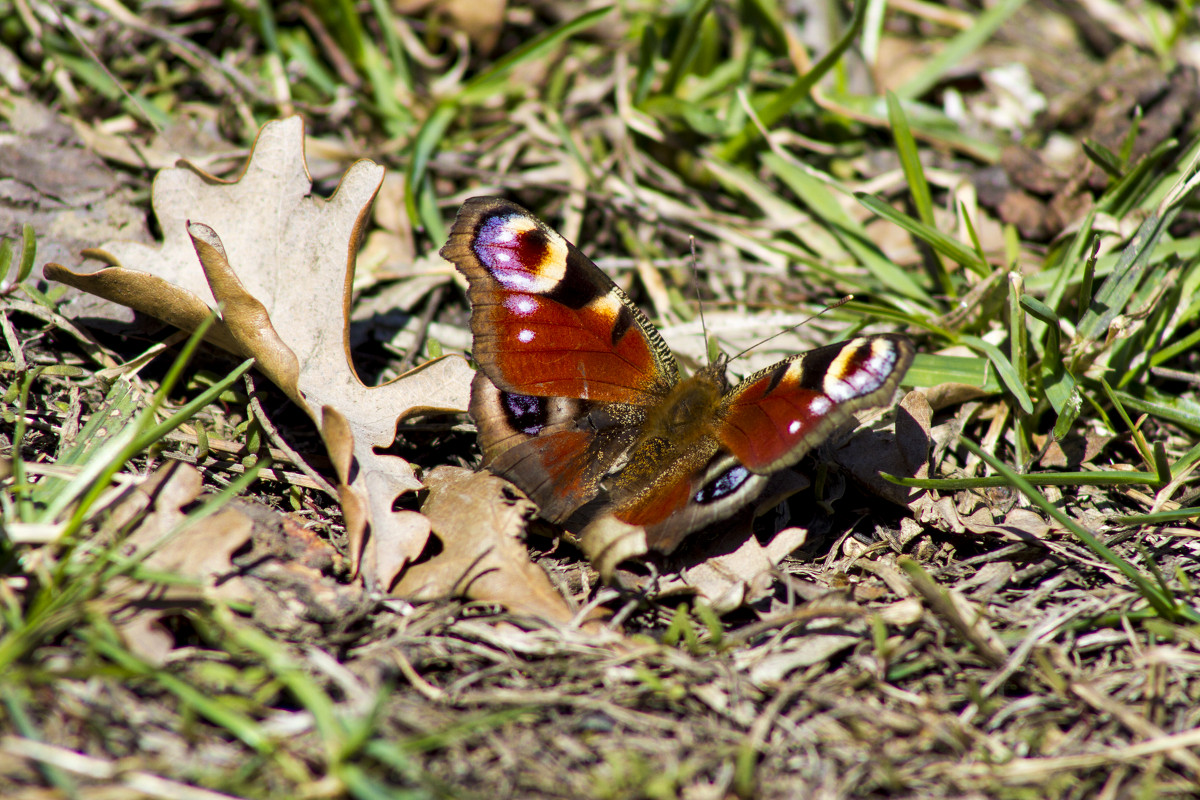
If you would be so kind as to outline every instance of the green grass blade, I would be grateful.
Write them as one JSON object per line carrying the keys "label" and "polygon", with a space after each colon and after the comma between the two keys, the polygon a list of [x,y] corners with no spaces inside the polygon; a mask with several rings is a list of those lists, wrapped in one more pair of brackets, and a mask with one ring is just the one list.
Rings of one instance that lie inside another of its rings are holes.
{"label": "green grass blade", "polygon": [[[935,229],[935,223],[931,192],[919,156],[918,148],[899,100],[892,92],[887,92],[888,115],[897,152],[918,217],[927,226]],[[946,296],[952,298],[957,296],[957,290],[941,259],[935,254],[929,261],[935,282]]]}
{"label": "green grass blade", "polygon": [[22,283],[28,278],[32,271],[36,260],[37,242],[33,225],[24,222],[22,229],[22,246],[18,269],[14,282],[16,284]]}
{"label": "green grass blade", "polygon": [[1166,211],[1163,215],[1153,214],[1145,220],[1121,254],[1115,269],[1106,279],[1091,301],[1078,326],[1078,336],[1085,341],[1096,341],[1105,335],[1110,325],[1120,313],[1124,313],[1128,302],[1151,263],[1151,255],[1155,246],[1179,212],[1179,206]]}
{"label": "green grass blade", "polygon": [[1200,519],[1200,507],[1190,507],[1169,511],[1165,511],[1148,514],[1124,515],[1115,515],[1109,519],[1115,524],[1143,526],[1151,526],[1191,519]]}
{"label": "green grass blade", "polygon": [[[757,110],[757,119],[765,129],[770,130],[802,100],[808,96],[814,86],[834,67],[857,37],[863,25],[867,2],[856,2],[851,20],[845,32],[824,56],[805,74],[796,79],[764,107]],[[746,147],[760,135],[758,125],[750,120],[740,131],[717,149],[717,157],[725,161],[735,161]]]}
{"label": "green grass blade", "polygon": [[590,11],[547,31],[496,60],[492,65],[469,81],[454,99],[461,104],[475,104],[498,93],[512,88],[508,82],[509,73],[521,64],[541,58],[566,39],[579,33],[595,24],[612,11],[611,6]]}
{"label": "green grass blade", "polygon": [[1200,623],[1200,612],[1189,606],[1177,604],[1153,582],[1149,580],[1131,564],[1119,556],[1091,533],[1034,489],[1024,477],[965,437],[960,437],[958,442],[972,453],[986,462],[993,469],[1009,481],[1010,485],[1022,492],[1031,502],[1070,531],[1096,555],[1121,572],[1136,588],[1138,592],[1154,609],[1158,615],[1170,621],[1185,620],[1194,623]]}
{"label": "green grass blade", "polygon": [[663,81],[662,92],[670,95],[676,92],[679,82],[692,64],[699,49],[700,39],[699,34],[701,25],[712,8],[713,0],[695,0],[686,15],[682,29],[676,37],[669,60],[668,69]]}
{"label": "green grass blade", "polygon": [[154,680],[202,716],[224,729],[250,747],[261,753],[269,753],[273,748],[271,741],[257,722],[247,715],[192,685],[173,673],[150,666],[115,643],[101,637],[95,630],[86,629],[79,634],[96,651],[131,674]]}
{"label": "green grass blade", "polygon": [[978,357],[938,355],[934,354],[918,353],[903,381],[904,386],[938,386],[949,383],[954,383],[977,387],[983,391],[991,393],[1000,391],[1000,384],[990,375],[987,359]]}
{"label": "green grass blade", "polygon": [[396,32],[396,25],[390,5],[384,0],[369,0],[372,10],[379,22],[379,27],[391,66],[390,79],[398,83],[411,93],[413,89],[413,79],[408,64],[408,60],[403,47]]}
{"label": "green grass blade", "polygon": [[[404,190],[406,211],[410,220],[423,222],[427,230],[434,226],[432,221],[424,217],[419,211],[418,194],[425,184],[428,162],[443,140],[449,127],[459,110],[456,105],[448,102],[438,105],[426,120],[414,139],[411,150]],[[437,225],[441,225],[440,218]]]}
{"label": "green grass blade", "polygon": [[934,302],[921,286],[904,270],[886,257],[869,237],[861,224],[850,216],[835,199],[831,186],[775,153],[769,152],[762,156],[762,163],[792,189],[814,215],[821,219],[840,240],[845,248],[888,290],[918,302],[927,309],[934,308]]}
{"label": "green grass blade", "polygon": [[1085,139],[1082,145],[1083,150],[1089,159],[1115,180],[1119,180],[1123,175],[1123,169],[1120,159],[1102,144],[1091,139]]}
{"label": "green grass blade", "polygon": [[897,210],[878,198],[859,192],[854,195],[864,206],[879,216],[901,227],[928,244],[937,252],[981,275],[987,275],[991,270],[980,258],[973,249],[936,229],[921,222]]}
{"label": "green grass blade", "polygon": [[[1160,485],[1160,475],[1154,472],[1136,471],[1089,471],[1068,473],[1021,473],[1031,486],[1143,486],[1154,487]],[[899,485],[943,491],[975,490],[1009,485],[1009,481],[1003,476],[994,476],[962,478],[918,478],[884,475],[888,481]]]}
{"label": "green grass blade", "polygon": [[1195,433],[1200,433],[1200,405],[1188,398],[1165,394],[1151,386],[1144,385],[1137,387],[1138,394],[1123,390],[1113,390],[1113,394],[1123,405],[1141,413],[1149,414],[1163,420],[1175,423]]}
{"label": "green grass blade", "polygon": [[[19,696],[15,687],[0,682],[0,702],[7,712],[7,718],[19,736],[31,741],[42,742],[43,738],[36,724],[27,711],[24,700]],[[49,784],[71,800],[78,797],[78,787],[74,780],[55,765],[47,763],[38,763],[37,768]]]}
{"label": "green grass blade", "polygon": [[973,26],[959,34],[943,46],[936,56],[930,59],[920,71],[895,92],[901,99],[915,99],[924,95],[952,68],[974,53],[1014,14],[1025,4],[1026,0],[1002,0],[980,15]]}
{"label": "green grass blade", "polygon": [[632,103],[635,107],[640,107],[644,104],[649,93],[656,74],[654,67],[660,43],[659,35],[656,28],[652,25],[646,25],[643,29],[641,38],[639,42],[639,56],[635,76]]}
{"label": "green grass blade", "polygon": [[1033,404],[1027,392],[1021,382],[1017,371],[1007,357],[994,345],[976,336],[961,336],[961,342],[984,353],[996,370],[998,377],[1016,400],[1024,413],[1029,414],[1033,413]]}

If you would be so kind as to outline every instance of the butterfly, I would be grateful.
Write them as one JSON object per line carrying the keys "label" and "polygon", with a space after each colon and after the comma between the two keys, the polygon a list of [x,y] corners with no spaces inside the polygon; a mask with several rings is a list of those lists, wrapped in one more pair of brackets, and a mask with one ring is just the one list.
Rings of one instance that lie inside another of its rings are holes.
{"label": "butterfly", "polygon": [[519,205],[497,197],[475,197],[464,202],[441,254],[468,278],[474,358],[479,368],[472,384],[469,412],[477,426],[485,468],[517,485],[538,507],[540,516],[578,533],[585,553],[606,576],[620,560],[649,551],[670,553],[688,536],[747,507],[762,492],[771,474],[793,464],[860,410],[889,402],[913,359],[914,347],[904,336],[888,334],[853,338],[785,359],[729,387],[724,356],[681,380],[679,365],[656,328],[622,290],[571,243]]}

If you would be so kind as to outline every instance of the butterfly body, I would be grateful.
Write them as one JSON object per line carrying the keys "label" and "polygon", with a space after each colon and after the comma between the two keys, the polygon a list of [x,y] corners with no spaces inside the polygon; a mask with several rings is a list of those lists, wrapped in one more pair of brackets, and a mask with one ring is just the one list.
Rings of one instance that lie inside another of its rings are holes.
{"label": "butterfly body", "polygon": [[518,205],[499,198],[472,198],[463,205],[442,254],[468,278],[472,310],[473,354],[480,367],[473,384],[470,412],[478,427],[485,467],[511,481],[529,495],[545,518],[578,530],[588,554],[612,567],[617,559],[651,550],[669,553],[689,534],[736,513],[756,498],[772,473],[793,463],[861,409],[889,401],[914,354],[910,341],[895,335],[861,337],[788,358],[729,387],[724,357],[681,380],[675,358],[647,318],[609,278],[571,244]]}

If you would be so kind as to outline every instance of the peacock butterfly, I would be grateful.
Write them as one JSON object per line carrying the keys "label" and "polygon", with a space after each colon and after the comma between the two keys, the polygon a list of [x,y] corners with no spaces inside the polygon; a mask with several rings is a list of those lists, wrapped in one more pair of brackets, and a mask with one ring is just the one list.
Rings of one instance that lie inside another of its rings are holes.
{"label": "peacock butterfly", "polygon": [[606,576],[619,561],[651,550],[670,554],[687,535],[734,514],[760,495],[770,474],[794,463],[859,410],[888,403],[913,359],[912,342],[896,334],[858,337],[787,358],[728,387],[724,357],[681,380],[677,361],[655,328],[621,289],[571,243],[517,204],[500,198],[479,196],[464,202],[441,254],[468,278],[474,357],[478,364],[469,410],[478,428],[485,468],[517,485],[535,502],[542,517],[578,532],[585,551]]}

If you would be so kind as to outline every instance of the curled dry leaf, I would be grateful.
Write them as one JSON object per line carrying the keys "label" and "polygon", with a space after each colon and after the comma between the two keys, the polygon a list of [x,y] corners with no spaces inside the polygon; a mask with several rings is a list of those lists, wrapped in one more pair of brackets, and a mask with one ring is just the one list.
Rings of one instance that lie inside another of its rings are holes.
{"label": "curled dry leaf", "polygon": [[437,467],[425,477],[429,495],[422,509],[433,525],[433,533],[440,541],[443,549],[428,560],[408,566],[393,593],[416,601],[455,596],[500,603],[514,614],[532,616],[558,625],[569,622],[575,614],[538,564],[531,563],[523,538],[525,526],[534,514],[534,504],[514,492],[509,483],[486,472],[475,472],[453,467]]}
{"label": "curled dry leaf", "polygon": [[805,635],[786,638],[776,646],[750,649],[737,654],[738,666],[747,669],[750,681],[764,687],[777,685],[790,673],[801,668],[828,661],[836,655],[862,641],[868,632],[868,624],[861,618],[831,619],[817,619],[806,626]]}
{"label": "curled dry leaf", "polygon": [[885,473],[899,477],[928,478],[931,437],[932,409],[922,392],[910,391],[903,397],[896,410],[894,425],[888,423],[885,428],[862,431],[832,453],[835,461],[841,466],[860,484],[877,496],[914,509],[929,495],[927,491],[898,485],[885,480],[880,473]]}
{"label": "curled dry leaf", "polygon": [[191,331],[221,303],[221,321],[211,329],[210,340],[234,353],[253,356],[262,370],[311,416],[319,427],[336,466],[353,554],[372,563],[377,541],[386,540],[402,563],[420,553],[426,543],[419,526],[409,525],[391,509],[396,496],[421,486],[409,465],[400,458],[375,452],[392,444],[398,422],[411,415],[435,411],[464,411],[472,372],[462,358],[450,357],[430,362],[380,387],[366,387],[355,374],[348,351],[347,320],[356,255],[372,202],[383,178],[383,167],[365,160],[354,163],[328,201],[314,196],[304,157],[303,125],[299,116],[267,124],[261,131],[241,178],[228,183],[186,165],[159,172],[153,184],[153,206],[165,239],[160,249],[130,242],[112,242],[88,254],[114,265],[91,273],[77,273],[57,264],[47,264],[44,275],[141,311]]}

